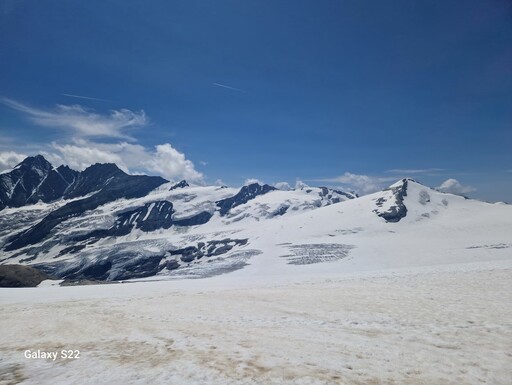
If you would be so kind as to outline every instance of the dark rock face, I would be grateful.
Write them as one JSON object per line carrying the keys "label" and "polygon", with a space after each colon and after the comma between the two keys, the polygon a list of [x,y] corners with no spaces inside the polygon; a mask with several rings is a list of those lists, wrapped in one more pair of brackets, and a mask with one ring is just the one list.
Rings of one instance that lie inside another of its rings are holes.
{"label": "dark rock face", "polygon": [[167,270],[174,270],[178,268],[179,268],[179,262],[175,260],[169,260],[171,261],[167,261],[165,266]]}
{"label": "dark rock face", "polygon": [[179,255],[182,262],[192,262],[193,260],[202,258],[203,254],[200,249],[195,246],[189,246],[184,248],[170,251],[170,255]]}
{"label": "dark rock face", "polygon": [[326,187],[320,187],[321,190],[319,194],[321,198],[323,198],[327,199],[330,203],[335,204],[333,203],[338,203],[342,200],[337,196],[333,196],[332,190],[331,190]]}
{"label": "dark rock face", "polygon": [[159,201],[155,202],[149,203],[132,211],[123,213],[119,217],[119,227],[130,227],[130,231],[133,226],[147,232],[153,231],[159,229],[169,229],[172,225],[172,220],[173,206],[171,202],[165,201]]}
{"label": "dark rock face", "polygon": [[50,163],[41,156],[27,158],[15,167],[11,172],[0,175],[0,203],[2,208],[8,205],[15,207],[19,207],[25,204],[42,181],[46,178],[52,167]]}
{"label": "dark rock face", "polygon": [[80,271],[80,274],[74,273],[76,274],[71,274],[66,277],[69,279],[92,279],[105,280],[108,278],[110,269],[112,268],[112,263],[107,260],[106,261],[102,261],[98,263],[87,267]]}
{"label": "dark rock face", "polygon": [[86,195],[90,193],[98,191],[107,186],[108,184],[113,183],[128,176],[114,164],[94,164],[80,173],[73,184],[68,189],[65,194],[64,198],[74,198]]}
{"label": "dark rock face", "polygon": [[45,273],[33,267],[18,265],[0,265],[0,287],[35,287],[41,283],[45,279],[53,279]]}
{"label": "dark rock face", "polygon": [[[391,189],[395,203],[386,211],[382,212],[377,209],[373,210],[378,216],[386,220],[386,222],[390,222],[394,223],[398,222],[407,215],[407,208],[404,203],[404,197],[407,196],[407,190],[408,180],[403,178],[402,184],[398,186]],[[384,198],[377,199],[376,204],[378,207],[382,207],[387,200]]]}
{"label": "dark rock face", "polygon": [[213,215],[206,211],[204,211],[190,217],[176,220],[174,220],[173,224],[177,226],[192,226],[201,225],[206,223],[210,220]]}
{"label": "dark rock face", "polygon": [[170,191],[180,188],[190,187],[189,186],[189,184],[185,181],[187,180],[181,180],[181,181],[173,185],[169,190]]}
{"label": "dark rock face", "polygon": [[58,255],[61,256],[68,254],[75,254],[86,247],[85,245],[73,245],[75,246],[70,246],[65,248],[60,251]]}
{"label": "dark rock face", "polygon": [[68,280],[81,280],[85,279],[90,280],[108,281],[121,280],[133,278],[141,278],[155,275],[159,270],[159,264],[163,256],[156,253],[150,254],[145,254],[138,251],[124,248],[115,250],[105,251],[100,258],[88,260],[83,259],[72,262],[61,261],[46,263],[42,263],[34,266],[45,273]]}
{"label": "dark rock face", "polygon": [[61,198],[72,183],[73,184],[79,173],[65,166],[61,166],[55,169],[52,166],[43,156],[39,155],[34,157],[29,157],[14,168],[11,172],[0,175],[0,211],[7,206],[14,207],[20,207],[29,204],[37,203],[40,200],[46,203]]}
{"label": "dark rock face", "polygon": [[[132,194],[135,186],[128,180],[138,180],[142,182],[141,176],[131,176],[126,174],[114,164],[94,164],[82,172],[75,171],[66,166],[54,168],[43,156],[39,155],[34,157],[28,157],[10,172],[0,175],[0,210],[8,206],[17,207],[36,203],[40,200],[46,203],[62,198],[68,199],[84,196],[95,192],[110,191],[113,200],[115,196],[122,197],[119,188],[124,184],[128,184],[131,190],[125,197],[128,198]],[[162,181],[157,186],[166,182],[162,177],[144,177]],[[139,190],[146,190],[142,185]],[[154,181],[149,184],[154,186]]]}
{"label": "dark rock face", "polygon": [[[122,198],[136,198],[144,196],[149,192],[167,181],[161,177],[143,176],[137,175],[133,176],[125,174],[114,165],[105,165],[107,167],[100,167],[104,165],[94,165],[83,172],[86,174],[72,191],[70,197],[79,192],[82,193],[91,189],[101,188],[98,192],[88,197],[70,202],[50,213],[38,223],[27,230],[10,238],[5,250],[15,250],[28,245],[36,243],[44,239],[49,235],[53,228],[70,217],[75,217],[80,215],[87,210],[92,210],[102,205],[116,200]],[[95,179],[89,175],[93,172],[98,171],[98,178],[103,180],[104,184],[100,185],[91,180]]]}
{"label": "dark rock face", "polygon": [[56,169],[52,169],[49,173],[46,179],[45,179],[27,202],[28,204],[35,203],[40,200],[46,203],[60,198],[65,195],[67,189],[72,186],[79,174],[80,173],[65,166],[60,166]]}
{"label": "dark rock face", "polygon": [[80,241],[89,240],[94,241],[102,238],[109,237],[123,236],[128,234],[135,228],[139,229],[145,232],[149,232],[161,229],[168,229],[172,226],[192,226],[206,223],[213,215],[207,212],[202,212],[191,217],[178,220],[173,220],[172,215],[174,211],[172,203],[168,201],[157,201],[148,203],[143,206],[119,214],[115,224],[108,229],[98,229],[86,234],[75,237],[74,241]]}
{"label": "dark rock face", "polygon": [[100,229],[74,239],[78,241],[94,238],[98,239],[111,236],[121,236],[129,234],[133,228],[137,228],[147,232],[163,228],[168,230],[172,225],[172,220],[173,206],[171,202],[165,201],[158,201],[147,203],[143,206],[119,214],[116,222],[110,229]]}
{"label": "dark rock face", "polygon": [[200,259],[203,257],[208,257],[221,255],[226,253],[236,246],[242,246],[247,244],[248,239],[231,239],[227,238],[222,240],[216,240],[208,241],[206,244],[202,242],[198,243],[197,246],[190,246],[183,248],[169,251],[170,255],[180,256],[180,261],[187,263]]}
{"label": "dark rock face", "polygon": [[338,203],[342,200],[336,195],[340,195],[344,196],[349,199],[353,199],[359,196],[357,194],[349,193],[340,190],[332,189],[331,189],[327,187],[320,187],[321,191],[320,194],[319,192],[320,197],[325,198],[331,201],[331,203]]}
{"label": "dark rock face", "polygon": [[232,197],[221,200],[216,202],[217,206],[219,207],[219,211],[222,216],[227,214],[229,210],[240,205],[244,204],[258,196],[265,194],[271,191],[276,190],[276,188],[266,184],[265,185],[261,185],[257,183],[254,183],[247,186],[243,186],[237,194]]}
{"label": "dark rock face", "polygon": [[289,208],[291,206],[287,205],[281,205],[270,215],[273,216],[281,216],[285,214]]}
{"label": "dark rock face", "polygon": [[67,166],[65,165],[60,165],[56,170],[60,176],[68,186],[71,186],[75,181],[80,173],[77,171],[73,170]]}
{"label": "dark rock face", "polygon": [[[0,175],[0,211],[8,206],[17,207],[36,203],[40,200],[46,203],[62,198],[75,198],[104,190],[115,191],[116,187],[108,186],[125,182],[130,178],[136,178],[126,174],[114,164],[94,164],[82,172],[75,171],[66,166],[54,168],[43,156],[39,155],[34,157],[28,157],[10,172]],[[162,181],[166,181],[162,178],[156,177],[146,177],[150,178],[158,178]]]}

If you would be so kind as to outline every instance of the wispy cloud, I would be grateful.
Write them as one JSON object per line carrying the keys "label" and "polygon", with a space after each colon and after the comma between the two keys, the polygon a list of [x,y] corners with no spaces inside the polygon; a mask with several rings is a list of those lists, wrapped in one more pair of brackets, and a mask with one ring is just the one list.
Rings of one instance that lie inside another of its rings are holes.
{"label": "wispy cloud", "polygon": [[129,129],[138,128],[146,125],[147,121],[146,116],[144,111],[134,112],[128,109],[110,110],[108,114],[100,114],[79,105],[57,105],[52,109],[47,109],[35,108],[9,98],[1,97],[0,102],[9,107],[24,114],[29,119],[40,126],[61,128],[70,130],[73,135],[83,137],[104,137],[133,139],[123,131]]}
{"label": "wispy cloud", "polygon": [[434,172],[438,172],[445,171],[445,169],[439,168],[427,168],[425,169],[394,169],[386,170],[386,173],[403,174],[416,174]]}
{"label": "wispy cloud", "polygon": [[335,183],[340,183],[353,190],[361,194],[366,194],[380,190],[385,187],[387,183],[396,181],[396,177],[381,177],[357,174],[354,174],[346,171],[343,175],[331,178],[315,179],[310,181],[322,182]]}
{"label": "wispy cloud", "polygon": [[287,191],[291,190],[292,189],[288,182],[277,182],[273,184],[273,186],[280,190]]}
{"label": "wispy cloud", "polygon": [[62,93],[61,95],[68,97],[75,98],[90,100],[101,101],[108,102],[112,102],[111,100],[98,98],[86,96],[70,94]]}
{"label": "wispy cloud", "polygon": [[297,179],[295,185],[295,189],[301,189],[309,187],[306,183],[303,183],[305,182],[299,179]]}
{"label": "wispy cloud", "polygon": [[245,180],[244,185],[245,186],[256,183],[261,184],[261,185],[264,184],[261,180],[254,178],[249,178]]}
{"label": "wispy cloud", "polygon": [[223,88],[228,89],[234,91],[245,93],[246,93],[246,91],[242,89],[230,86],[224,84],[216,83],[212,83],[212,85]]}
{"label": "wispy cloud", "polygon": [[[41,126],[67,129],[69,134],[60,141],[42,145],[23,145],[23,149],[31,155],[42,154],[55,166],[63,164],[69,165],[72,169],[82,170],[95,163],[114,163],[128,173],[148,173],[160,175],[171,180],[175,178],[185,179],[202,184],[204,177],[202,173],[196,170],[194,163],[181,152],[168,143],[157,145],[153,148],[144,147],[126,133],[128,129],[143,127],[148,123],[144,111],[134,112],[127,109],[113,110],[104,115],[78,105],[57,105],[52,109],[36,108],[8,98],[0,97],[1,103],[21,113],[36,124]],[[26,155],[12,151],[12,146],[7,147],[8,151],[1,151],[5,147],[0,145],[0,170],[11,168],[23,159]],[[101,141],[100,137],[109,139],[116,138],[123,138],[116,143],[111,140],[106,143]]]}

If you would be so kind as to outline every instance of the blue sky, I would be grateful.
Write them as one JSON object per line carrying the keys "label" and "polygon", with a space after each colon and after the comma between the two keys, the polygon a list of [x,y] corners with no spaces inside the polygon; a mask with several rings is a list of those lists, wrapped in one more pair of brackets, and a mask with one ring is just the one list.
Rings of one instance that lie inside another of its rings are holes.
{"label": "blue sky", "polygon": [[200,182],[239,185],[251,177],[270,183],[285,181],[292,185],[299,179],[311,185],[330,185],[370,192],[406,175],[435,187],[450,179],[445,189],[484,199],[512,201],[512,7],[509,1],[295,1],[50,1],[0,0],[0,168],[9,168],[23,156],[42,152],[54,163],[67,163],[78,169],[96,162],[115,161],[128,171],[158,174],[175,179],[186,177]]}

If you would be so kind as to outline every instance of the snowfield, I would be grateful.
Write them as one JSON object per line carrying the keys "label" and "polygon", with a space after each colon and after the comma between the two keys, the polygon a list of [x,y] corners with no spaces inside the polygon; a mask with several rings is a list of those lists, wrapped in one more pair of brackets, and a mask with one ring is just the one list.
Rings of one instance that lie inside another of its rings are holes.
{"label": "snowfield", "polygon": [[[41,287],[33,289],[4,289],[0,292],[2,303],[0,350],[0,384],[11,384],[278,384],[510,384],[512,357],[512,263],[508,260],[491,262],[351,274],[331,278],[245,284],[227,275],[210,279],[135,283],[76,287]],[[24,350],[80,350],[80,359],[25,359]]]}

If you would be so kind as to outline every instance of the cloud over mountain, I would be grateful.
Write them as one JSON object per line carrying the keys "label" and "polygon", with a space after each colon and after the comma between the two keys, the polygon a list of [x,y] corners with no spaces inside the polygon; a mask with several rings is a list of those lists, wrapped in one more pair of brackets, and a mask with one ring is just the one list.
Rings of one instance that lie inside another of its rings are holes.
{"label": "cloud over mountain", "polygon": [[[128,131],[146,126],[148,121],[144,111],[134,112],[128,109],[111,110],[107,113],[99,113],[80,105],[56,105],[53,109],[36,108],[9,98],[0,98],[0,102],[14,110],[19,112],[36,125],[43,127],[60,128],[65,130],[62,140],[46,145],[35,146],[32,152],[42,153],[55,165],[67,164],[73,169],[82,170],[95,163],[115,163],[124,171],[130,173],[154,173],[169,179],[185,179],[195,182],[202,182],[203,174],[197,171],[193,162],[169,143],[158,144],[151,148],[140,145],[135,138],[129,135]],[[11,151],[0,152],[0,170],[11,168],[25,158],[24,154]]]}
{"label": "cloud over mountain", "polygon": [[340,183],[345,186],[356,191],[361,194],[366,194],[377,191],[384,187],[386,183],[394,181],[397,178],[393,177],[381,177],[350,173],[351,172],[346,172],[338,177],[319,179],[314,180],[317,181],[335,183]]}
{"label": "cloud over mountain", "polygon": [[475,191],[476,190],[474,187],[462,185],[458,180],[454,179],[451,178],[444,181],[437,189],[440,191],[459,195],[464,194]]}
{"label": "cloud over mountain", "polygon": [[18,164],[24,159],[26,158],[26,155],[22,154],[12,151],[7,151],[5,152],[0,152],[0,172],[7,170],[12,168]]}

